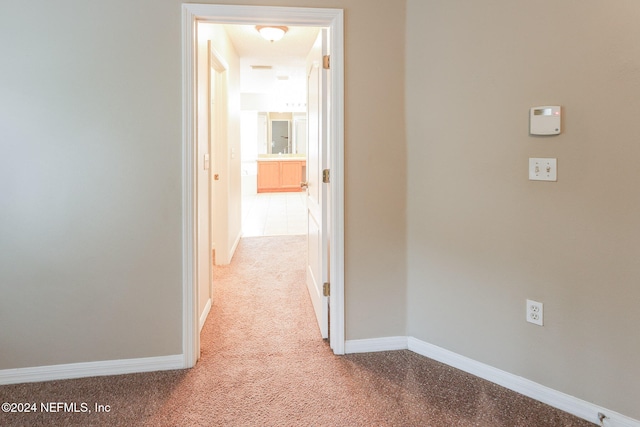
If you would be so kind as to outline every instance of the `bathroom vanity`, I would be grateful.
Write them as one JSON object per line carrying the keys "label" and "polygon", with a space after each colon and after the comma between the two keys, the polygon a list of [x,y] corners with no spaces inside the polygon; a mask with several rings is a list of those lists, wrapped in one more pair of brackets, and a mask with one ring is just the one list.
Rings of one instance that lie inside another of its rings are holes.
{"label": "bathroom vanity", "polygon": [[293,154],[285,154],[281,155],[260,155],[257,160],[258,167],[257,176],[257,193],[272,192],[288,192],[301,191],[301,182],[305,180],[306,176],[306,158],[302,156]]}

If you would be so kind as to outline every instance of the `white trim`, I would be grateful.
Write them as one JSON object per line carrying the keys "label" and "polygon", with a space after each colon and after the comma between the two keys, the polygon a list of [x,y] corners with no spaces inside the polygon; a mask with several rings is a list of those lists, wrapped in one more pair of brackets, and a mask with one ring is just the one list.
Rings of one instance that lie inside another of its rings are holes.
{"label": "white trim", "polygon": [[184,3],[182,7],[183,15],[183,160],[183,344],[185,367],[195,366],[199,352],[199,335],[197,331],[197,302],[195,290],[195,266],[193,241],[195,231],[194,214],[194,137],[195,109],[193,92],[195,67],[194,60],[196,20],[225,24],[252,24],[329,27],[331,36],[331,88],[332,110],[330,116],[331,142],[331,219],[332,223],[331,232],[330,276],[331,290],[331,326],[330,345],[335,354],[344,354],[345,343],[344,300],[344,28],[343,9],[274,7],[268,6],[238,6]]}
{"label": "white trim", "polygon": [[596,424],[601,425],[598,416],[599,411],[607,416],[602,425],[609,427],[640,427],[640,422],[629,417],[550,388],[527,379],[501,370],[458,354],[440,347],[425,342],[412,337],[408,337],[408,349],[423,356],[430,358],[456,368],[504,387]]}
{"label": "white trim", "polygon": [[210,42],[209,47],[211,55],[211,60],[212,66],[217,72],[222,73],[228,70],[229,68],[228,64],[224,57],[215,49]]}
{"label": "white trim", "polygon": [[176,355],[155,357],[78,363],[11,369],[0,370],[0,385],[68,379],[99,376],[116,375],[144,372],[181,369],[184,361],[183,355]]}
{"label": "white trim", "polygon": [[[640,427],[640,421],[611,410],[539,384],[527,379],[498,369],[413,337],[395,336],[397,337],[388,337],[345,341],[346,354],[399,350],[406,349],[484,379],[578,417],[604,427]],[[602,413],[607,417],[601,424],[598,418],[598,413]]]}
{"label": "white trim", "polygon": [[233,259],[233,257],[237,248],[242,237],[242,231],[240,231],[237,236],[230,250],[229,259]]}
{"label": "white trim", "polygon": [[331,76],[330,96],[332,101],[329,120],[330,136],[330,168],[331,172],[330,189],[330,254],[329,258],[330,306],[331,313],[330,330],[330,346],[335,354],[341,355],[345,353],[345,340],[344,273],[344,127],[344,26],[343,11],[334,9],[330,24]]}
{"label": "white trim", "polygon": [[333,21],[338,15],[342,16],[342,9],[263,6],[243,6],[199,4],[183,4],[190,12],[204,22],[245,25],[281,25],[327,27],[333,25]]}
{"label": "white trim", "polygon": [[387,351],[408,349],[408,344],[407,337],[403,336],[397,336],[395,337],[375,338],[371,339],[349,340],[345,342],[345,354],[361,353]]}
{"label": "white trim", "polygon": [[197,312],[196,273],[196,238],[195,180],[195,95],[193,90],[195,83],[195,16],[188,6],[182,5],[182,92],[183,96],[182,107],[183,112],[182,119],[182,166],[183,170],[182,181],[183,204],[182,208],[183,224],[183,255],[182,259],[183,275],[182,285],[183,291],[183,316],[182,320],[183,340],[183,368],[189,368],[195,366],[200,352],[200,338],[197,328],[198,316]]}
{"label": "white trim", "polygon": [[201,331],[205,323],[210,311],[212,304],[212,300],[213,299],[209,298],[204,308],[199,320],[199,331]]}

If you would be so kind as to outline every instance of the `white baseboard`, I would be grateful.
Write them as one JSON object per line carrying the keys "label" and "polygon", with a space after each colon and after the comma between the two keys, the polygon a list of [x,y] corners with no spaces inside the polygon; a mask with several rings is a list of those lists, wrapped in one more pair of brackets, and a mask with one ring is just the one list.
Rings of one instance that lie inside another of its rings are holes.
{"label": "white baseboard", "polygon": [[76,363],[68,364],[0,370],[0,385],[57,380],[99,376],[114,375],[166,370],[183,369],[185,365],[183,354],[176,355],[131,359]]}
{"label": "white baseboard", "polygon": [[[345,353],[375,352],[407,349],[421,355],[435,360],[489,381],[516,392],[534,399],[603,427],[640,427],[640,421],[616,412],[555,390],[532,381],[490,366],[429,343],[410,337],[391,337],[345,341]],[[598,417],[599,412],[607,416],[601,425]]]}
{"label": "white baseboard", "polygon": [[640,427],[640,422],[629,417],[550,388],[527,379],[501,370],[415,338],[409,336],[408,341],[409,350],[469,373],[499,385],[596,424],[599,425],[598,412],[607,416],[602,425],[606,427]]}
{"label": "white baseboard", "polygon": [[212,305],[212,301],[209,297],[201,315],[199,321],[199,331],[201,332],[202,329],[205,323],[210,311]]}
{"label": "white baseboard", "polygon": [[232,260],[239,243],[242,237],[242,231],[240,231],[236,237],[235,241],[230,250],[229,257],[229,263]]}
{"label": "white baseboard", "polygon": [[408,349],[408,341],[406,336],[398,336],[396,337],[389,337],[369,339],[353,340],[347,340],[345,343],[345,354],[356,353],[377,352],[382,351],[399,350]]}

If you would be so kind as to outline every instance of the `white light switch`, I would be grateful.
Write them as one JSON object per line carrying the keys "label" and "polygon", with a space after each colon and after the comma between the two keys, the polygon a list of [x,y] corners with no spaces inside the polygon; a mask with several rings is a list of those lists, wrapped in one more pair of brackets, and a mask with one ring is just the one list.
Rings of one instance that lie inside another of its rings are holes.
{"label": "white light switch", "polygon": [[557,181],[557,158],[529,158],[529,180],[548,181]]}

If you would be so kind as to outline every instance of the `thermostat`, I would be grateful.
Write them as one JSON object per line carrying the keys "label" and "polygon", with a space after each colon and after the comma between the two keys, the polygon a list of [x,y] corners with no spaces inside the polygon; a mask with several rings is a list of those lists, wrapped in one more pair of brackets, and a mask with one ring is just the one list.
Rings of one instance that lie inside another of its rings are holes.
{"label": "thermostat", "polygon": [[534,107],[530,109],[530,135],[556,135],[561,133],[561,106],[540,106],[538,107]]}

